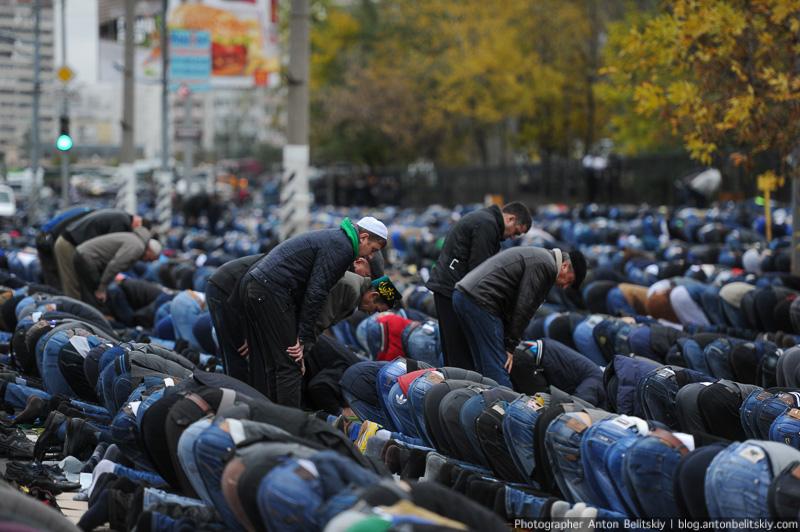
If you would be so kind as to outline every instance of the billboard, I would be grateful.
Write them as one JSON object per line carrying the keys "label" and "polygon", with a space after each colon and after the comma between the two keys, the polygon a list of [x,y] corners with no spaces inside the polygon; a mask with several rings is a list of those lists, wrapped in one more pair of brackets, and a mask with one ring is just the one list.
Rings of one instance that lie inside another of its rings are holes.
{"label": "billboard", "polygon": [[245,88],[257,85],[266,85],[277,78],[279,63],[277,16],[277,0],[170,0],[167,20],[170,31],[177,30],[204,31],[209,33],[211,44],[211,87]]}

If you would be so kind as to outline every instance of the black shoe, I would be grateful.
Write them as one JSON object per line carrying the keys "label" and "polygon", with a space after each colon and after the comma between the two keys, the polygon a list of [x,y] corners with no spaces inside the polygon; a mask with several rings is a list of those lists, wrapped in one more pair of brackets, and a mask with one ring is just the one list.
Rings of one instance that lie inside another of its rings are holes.
{"label": "black shoe", "polygon": [[63,402],[69,402],[70,398],[61,394],[56,394],[51,397],[48,401],[49,403],[49,407],[50,411],[58,410],[59,405]]}
{"label": "black shoe", "polygon": [[153,512],[149,511],[145,511],[140,514],[138,520],[136,524],[136,530],[139,532],[151,532],[152,528]]}
{"label": "black shoe", "polygon": [[64,456],[74,456],[80,460],[84,460],[88,459],[92,451],[98,442],[95,431],[85,420],[77,418],[73,418],[68,421],[66,431],[66,435],[64,443],[63,452]]}
{"label": "black shoe", "polygon": [[102,492],[108,489],[110,485],[120,478],[114,473],[107,472],[100,475],[97,479],[89,497],[88,502],[89,508],[95,505]]}
{"label": "black shoe", "polygon": [[57,436],[58,430],[62,423],[67,422],[67,417],[63,414],[57,411],[53,411],[48,416],[45,422],[44,430],[40,435],[36,442],[34,450],[34,458],[40,462],[50,450],[52,445],[53,448],[58,447],[59,454],[63,447]]}
{"label": "black shoe", "polygon": [[19,373],[12,371],[0,371],[0,380],[11,383],[15,383],[17,378],[19,377]]}
{"label": "black shoe", "polygon": [[397,445],[393,445],[386,450],[385,457],[385,463],[388,469],[391,473],[400,475],[409,461],[411,453],[409,449],[404,448]]}
{"label": "black shoe", "polygon": [[112,530],[131,530],[126,528],[128,516],[131,511],[131,507],[134,498],[133,494],[114,489],[108,489],[108,522]]}
{"label": "black shoe", "polygon": [[410,449],[410,454],[409,458],[404,465],[400,474],[402,479],[410,479],[417,480],[424,475],[426,462],[428,451],[424,451],[420,449]]}
{"label": "black shoe", "polygon": [[102,459],[108,447],[108,444],[104,442],[100,442],[95,448],[92,454],[89,458],[84,464],[81,473],[91,473],[94,469],[94,468]]}
{"label": "black shoe", "polygon": [[63,512],[57,502],[55,495],[51,492],[41,488],[35,487],[30,488],[29,495],[33,497],[54,510],[63,516]]}
{"label": "black shoe", "polygon": [[122,451],[116,444],[112,443],[106,449],[101,459],[108,460],[116,463],[120,463],[120,459],[123,455]]}
{"label": "black shoe", "polygon": [[5,479],[10,482],[15,482],[20,485],[26,486],[30,488],[34,487],[46,490],[54,494],[61,493],[67,491],[75,491],[79,490],[81,486],[79,482],[69,482],[63,474],[60,469],[54,466],[46,466],[41,464],[35,463],[16,462],[12,461],[7,464],[5,475]]}
{"label": "black shoe", "polygon": [[86,417],[83,412],[75,408],[67,401],[63,401],[58,405],[57,410],[60,412],[71,418],[79,418],[83,419]]}
{"label": "black shoe", "polygon": [[132,495],[129,506],[127,510],[126,522],[125,525],[124,530],[133,530],[144,508],[143,501],[145,486],[140,485]]}
{"label": "black shoe", "polygon": [[0,431],[0,457],[15,459],[33,459],[34,453],[34,442],[27,438],[24,432],[18,429],[14,429],[13,431],[9,432]]}
{"label": "black shoe", "polygon": [[24,424],[32,424],[38,419],[45,419],[49,413],[49,403],[37,395],[33,395],[28,397],[25,408],[14,418],[13,423],[17,425]]}
{"label": "black shoe", "polygon": [[205,505],[201,506],[185,506],[177,504],[165,503],[157,503],[147,508],[153,512],[168,516],[173,519],[188,519],[198,523],[208,523],[219,522],[221,519],[215,510],[211,507]]}

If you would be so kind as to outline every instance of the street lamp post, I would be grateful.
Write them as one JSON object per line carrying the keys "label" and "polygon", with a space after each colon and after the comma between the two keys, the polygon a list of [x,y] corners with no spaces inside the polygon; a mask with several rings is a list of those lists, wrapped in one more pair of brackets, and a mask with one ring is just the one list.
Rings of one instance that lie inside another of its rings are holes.
{"label": "street lamp post", "polygon": [[30,166],[32,174],[32,184],[29,198],[28,215],[29,224],[33,226],[38,220],[38,189],[40,185],[38,182],[40,149],[39,114],[41,86],[40,67],[40,35],[41,13],[41,0],[34,0],[33,4],[34,26],[34,57],[32,117]]}
{"label": "street lamp post", "polygon": [[[61,176],[61,205],[65,210],[69,204],[69,158],[68,151],[72,146],[72,141],[68,131],[67,133],[68,147],[64,144],[56,147],[60,150]],[[62,68],[66,68],[67,64],[66,45],[67,45],[66,32],[66,0],[61,0],[61,62]],[[66,120],[68,125],[69,109],[67,83],[63,82],[62,87],[61,121]],[[62,139],[63,133],[59,138],[59,143]]]}

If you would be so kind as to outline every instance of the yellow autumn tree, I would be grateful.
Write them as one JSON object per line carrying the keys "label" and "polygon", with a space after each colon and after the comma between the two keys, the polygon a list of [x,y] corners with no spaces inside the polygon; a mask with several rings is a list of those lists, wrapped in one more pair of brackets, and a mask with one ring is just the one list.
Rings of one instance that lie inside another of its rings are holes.
{"label": "yellow autumn tree", "polygon": [[780,161],[780,167],[769,169],[779,174],[786,174],[785,159],[797,145],[800,136],[800,2],[795,0],[674,0],[664,3],[661,14],[631,26],[614,26],[611,39],[616,45],[615,54],[609,58],[605,71],[611,83],[631,96],[633,109],[641,116],[658,123],[666,124],[679,136],[692,157],[709,165],[714,157],[735,156],[737,162],[751,169],[759,155],[770,153]]}
{"label": "yellow autumn tree", "polygon": [[505,0],[499,3],[482,0],[363,0],[343,5],[321,3],[325,16],[316,21],[312,31],[312,126],[316,154],[326,160],[352,159],[370,164],[403,163],[421,156],[445,164],[502,164],[521,152],[537,158],[551,155],[570,156],[580,147],[587,150],[600,136],[608,117],[595,89],[601,64],[602,35],[608,21],[620,18],[627,0]]}

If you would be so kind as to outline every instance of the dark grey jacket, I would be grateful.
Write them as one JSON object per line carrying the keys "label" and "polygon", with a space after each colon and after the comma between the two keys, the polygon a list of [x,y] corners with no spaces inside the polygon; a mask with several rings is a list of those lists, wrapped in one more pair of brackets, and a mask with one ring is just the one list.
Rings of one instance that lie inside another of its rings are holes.
{"label": "dark grey jacket", "polygon": [[488,259],[469,273],[456,285],[456,289],[470,297],[477,305],[501,319],[504,325],[505,347],[511,353],[519,342],[525,328],[555,283],[561,263],[561,251],[530,247],[516,247],[504,251]]}
{"label": "dark grey jacket", "polygon": [[114,280],[116,275],[132,267],[145,253],[150,236],[150,231],[143,227],[137,227],[133,232],[119,232],[98,236],[78,246],[76,252],[94,272],[92,272],[99,280],[98,287],[107,287],[110,282]]}
{"label": "dark grey jacket", "polygon": [[360,303],[362,295],[370,289],[371,285],[370,279],[348,271],[334,286],[329,293],[316,324],[315,330],[318,337],[326,329],[351,315]]}
{"label": "dark grey jacket", "polygon": [[265,254],[257,254],[236,259],[228,262],[216,269],[212,275],[208,278],[208,283],[213,284],[227,297],[234,293],[238,284],[247,271],[259,260],[265,256]]}
{"label": "dark grey jacket", "polygon": [[432,270],[427,286],[431,291],[450,298],[455,286],[465,275],[491,256],[495,255],[500,249],[505,227],[502,212],[496,205],[468,213],[456,223],[448,234],[435,266]]}
{"label": "dark grey jacket", "polygon": [[126,212],[118,209],[102,209],[90,213],[71,223],[67,226],[63,233],[64,238],[75,246],[77,246],[95,237],[111,233],[132,231],[131,224],[132,216]]}
{"label": "dark grey jacket", "polygon": [[350,239],[341,228],[309,231],[283,242],[254,264],[240,282],[239,291],[240,296],[246,293],[245,289],[248,282],[259,282],[275,294],[281,294],[293,302],[297,316],[298,337],[309,349],[316,339],[315,325],[329,292],[355,259],[357,254]]}

